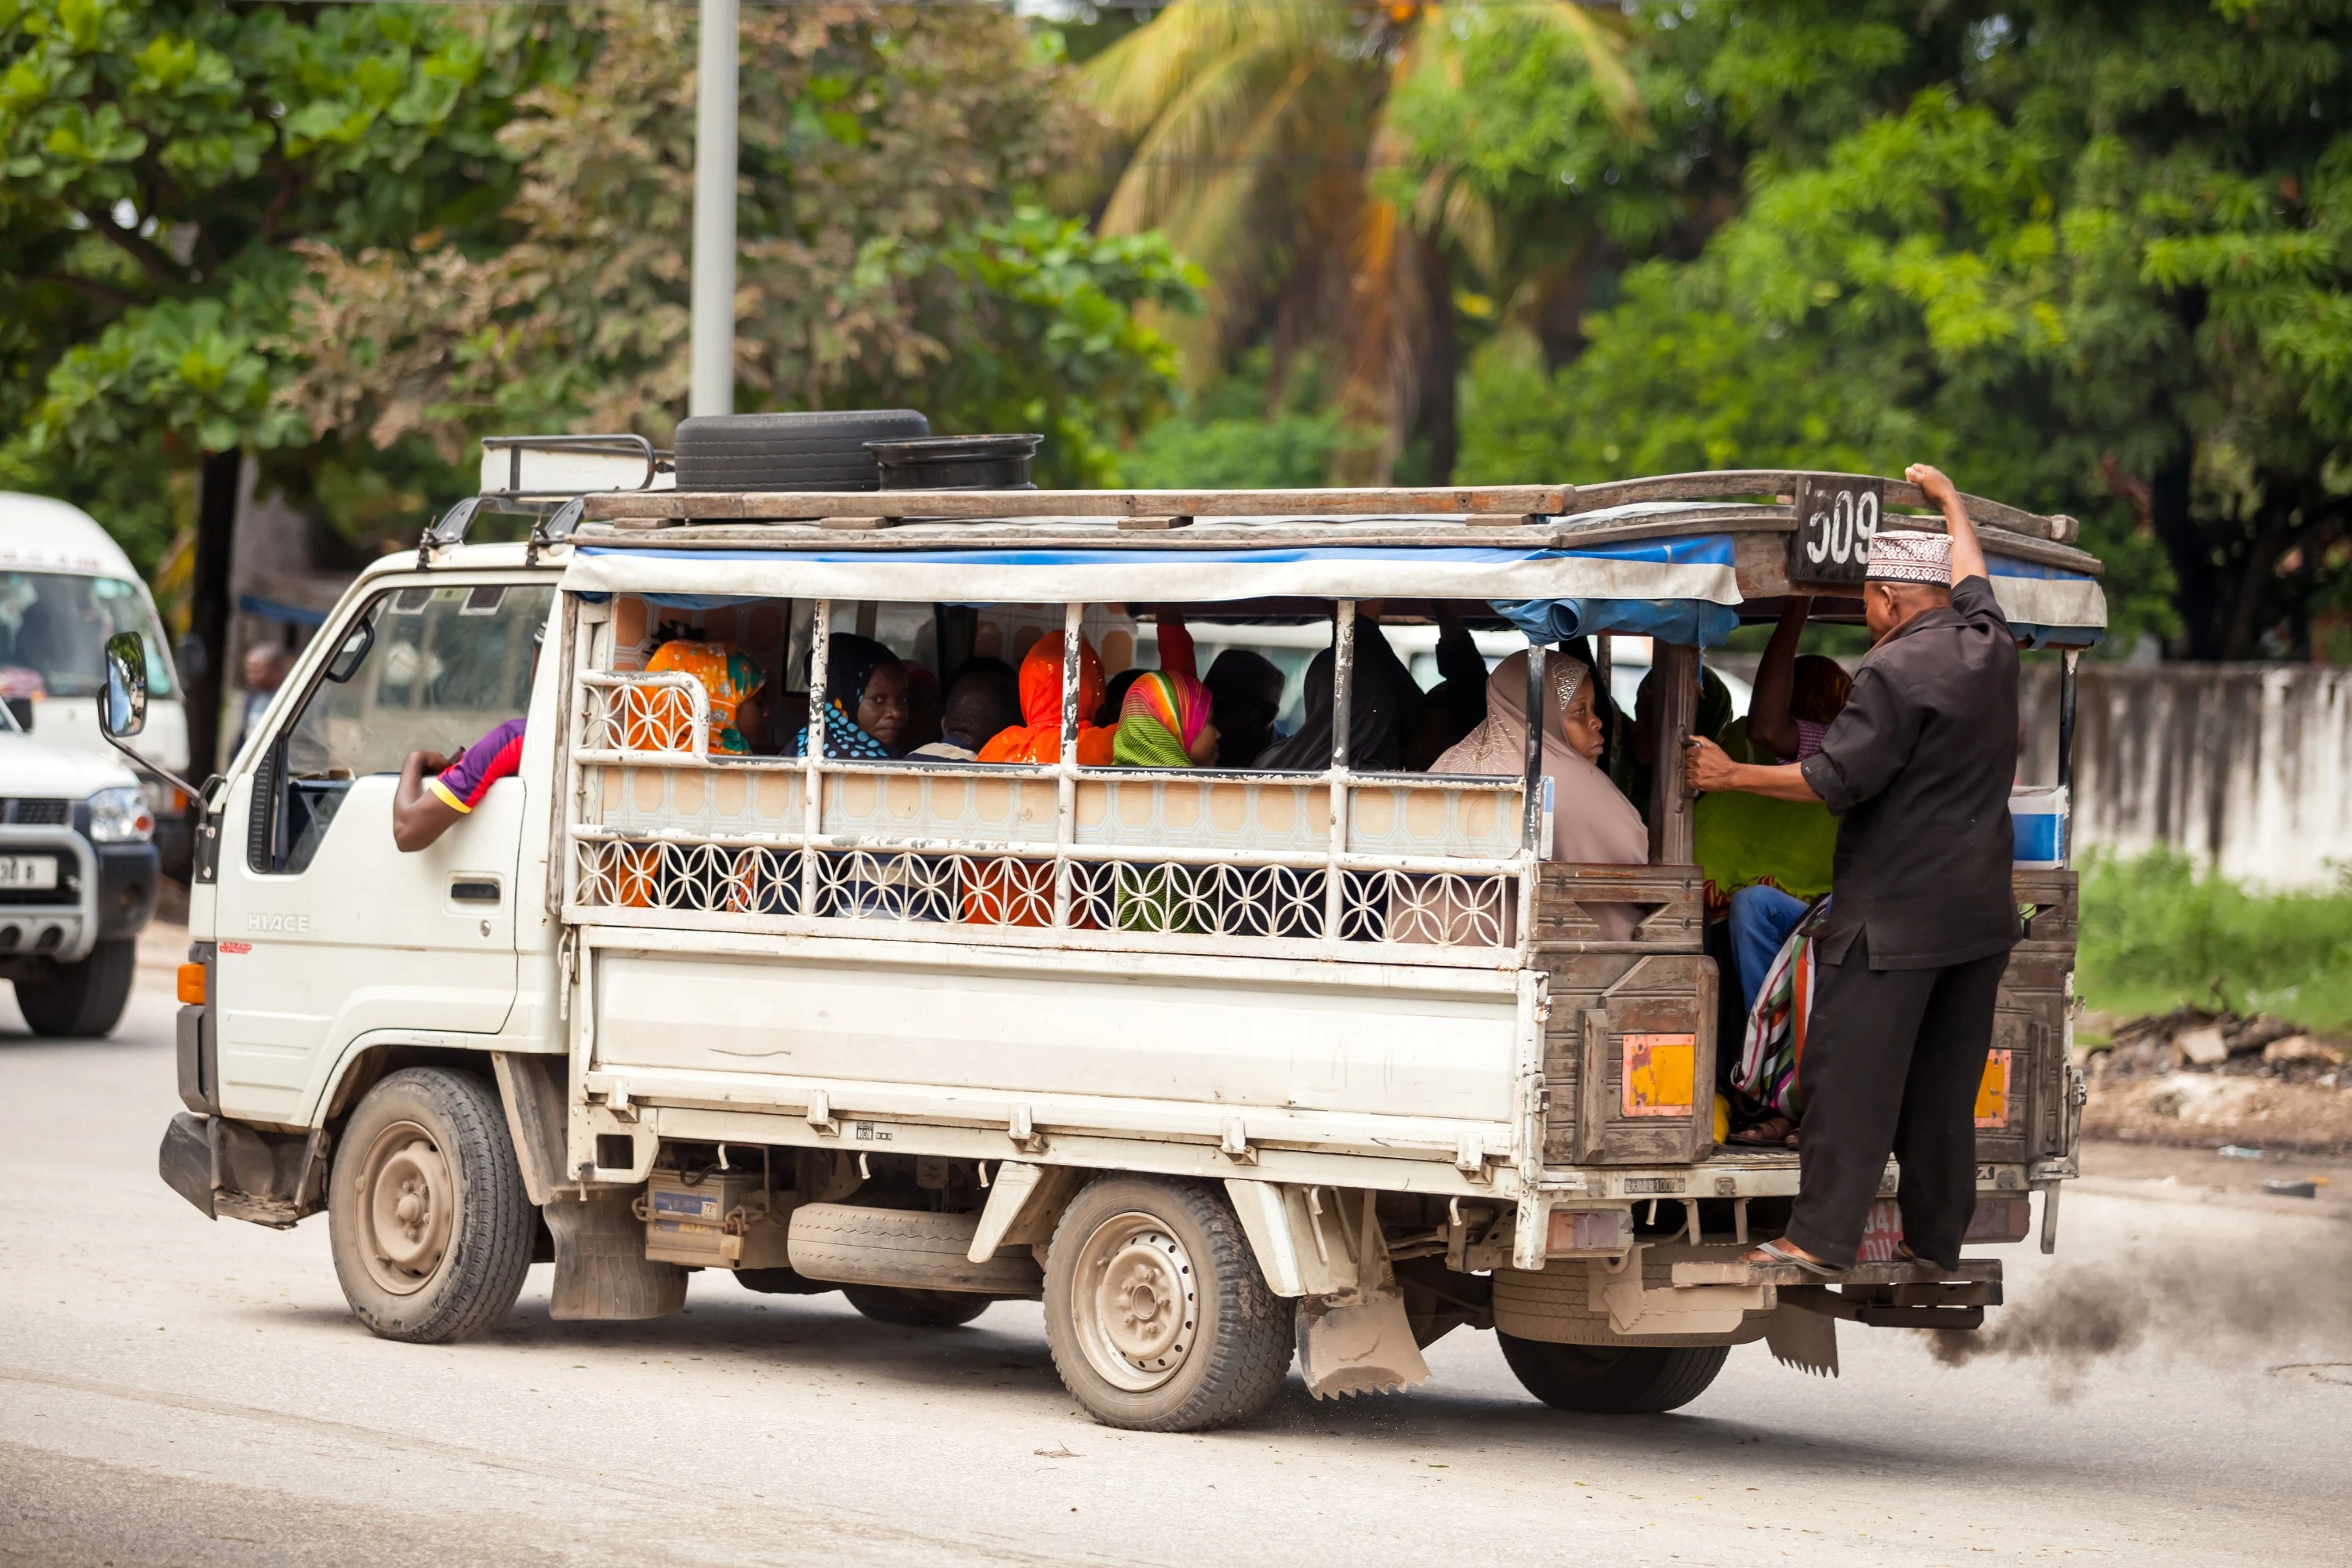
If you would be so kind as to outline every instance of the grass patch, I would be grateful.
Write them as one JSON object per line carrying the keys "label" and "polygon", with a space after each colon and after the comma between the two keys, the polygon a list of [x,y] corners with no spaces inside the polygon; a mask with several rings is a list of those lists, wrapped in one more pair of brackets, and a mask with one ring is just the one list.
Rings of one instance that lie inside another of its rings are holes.
{"label": "grass patch", "polygon": [[2130,860],[2095,855],[2083,866],[2077,986],[2090,1006],[2111,1015],[2164,1012],[2186,1003],[2212,1006],[2216,996],[2242,1013],[2266,1012],[2319,1030],[2352,1029],[2352,875],[2330,890],[2258,895],[2214,873],[2200,875],[2188,857],[2160,849]]}

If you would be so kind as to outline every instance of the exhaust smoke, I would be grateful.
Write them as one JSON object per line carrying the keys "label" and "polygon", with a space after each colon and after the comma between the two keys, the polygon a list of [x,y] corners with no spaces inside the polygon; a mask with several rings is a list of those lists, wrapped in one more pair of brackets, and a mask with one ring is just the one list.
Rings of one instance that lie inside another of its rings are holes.
{"label": "exhaust smoke", "polygon": [[2181,1256],[2143,1263],[2060,1267],[2032,1283],[2022,1300],[1990,1313],[1987,1328],[1973,1331],[1928,1331],[1930,1351],[1943,1365],[1958,1367],[1985,1357],[2034,1358],[2078,1373],[2095,1361],[2148,1347],[2161,1353],[2241,1354],[2346,1333],[2347,1259],[2329,1251],[2260,1255]]}

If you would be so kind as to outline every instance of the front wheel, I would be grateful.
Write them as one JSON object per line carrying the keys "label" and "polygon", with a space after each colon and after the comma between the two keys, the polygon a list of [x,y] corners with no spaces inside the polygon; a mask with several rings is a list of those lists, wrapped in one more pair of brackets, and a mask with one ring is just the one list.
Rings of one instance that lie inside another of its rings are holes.
{"label": "front wheel", "polygon": [[1195,1432],[1244,1419],[1263,1407],[1280,1389],[1295,1350],[1294,1303],[1270,1291],[1234,1214],[1221,1198],[1195,1183],[1114,1176],[1091,1183],[1068,1205],[1055,1227],[1045,1268],[1045,1310],[1049,1349],[1065,1384],[1097,1420],[1112,1426],[1160,1432]]}
{"label": "front wheel", "polygon": [[96,1037],[110,1034],[124,1012],[137,965],[135,938],[98,942],[85,959],[74,963],[42,963],[37,978],[18,979],[15,987],[19,1007],[32,1031],[44,1037]]}
{"label": "front wheel", "polygon": [[1676,1347],[1581,1345],[1523,1339],[1497,1331],[1507,1363],[1527,1391],[1555,1408],[1582,1413],[1619,1415],[1664,1413],[1688,1404],[1706,1389],[1727,1363],[1728,1346]]}
{"label": "front wheel", "polygon": [[439,1068],[414,1068],[393,1073],[369,1091],[342,1130],[330,1177],[328,1197],[331,1247],[340,1281],[353,1312],[380,1338],[434,1344],[477,1335],[495,1325],[512,1309],[523,1284],[536,1237],[536,1215],[524,1187],[502,1107],[489,1083],[473,1074]]}

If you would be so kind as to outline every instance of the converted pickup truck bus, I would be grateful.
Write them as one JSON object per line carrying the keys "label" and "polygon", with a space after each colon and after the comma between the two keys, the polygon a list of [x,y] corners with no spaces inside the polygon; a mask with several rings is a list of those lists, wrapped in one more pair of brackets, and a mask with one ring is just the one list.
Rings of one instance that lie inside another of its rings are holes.
{"label": "converted pickup truck bus", "polygon": [[[425,1343],[483,1331],[511,1310],[530,1264],[551,1261],[555,1319],[646,1319],[678,1310],[695,1269],[764,1292],[834,1291],[884,1322],[950,1327],[1007,1298],[1042,1299],[1052,1354],[1073,1395],[1107,1424],[1187,1431],[1248,1417],[1298,1368],[1317,1395],[1399,1388],[1428,1375],[1419,1350],[1452,1329],[1490,1330],[1533,1394],[1574,1411],[1663,1411],[1696,1397],[1741,1342],[1833,1369],[1836,1322],[1973,1329],[2000,1295],[1996,1259],[1944,1269],[1895,1260],[1886,1204],[1863,1263],[1833,1281],[1738,1260],[1744,1243],[1779,1234],[1799,1179],[1795,1151],[1718,1144],[1714,1113],[1721,1008],[1680,765],[1706,646],[1803,591],[1829,618],[1858,618],[1862,549],[1883,510],[1922,504],[1903,482],[1828,473],[1706,473],[1570,488],[1205,492],[683,489],[639,440],[491,442],[484,491],[360,578],[205,804],[179,1029],[182,1098],[160,1153],[163,1176],[205,1214],[286,1228],[323,1208],[351,1309],[376,1334]],[[936,666],[1062,638],[1066,717],[1077,720],[1081,640],[1118,668],[1141,616],[1169,605],[1228,642],[1254,626],[1327,627],[1334,675],[1331,755],[1303,772],[1081,766],[1067,721],[1059,760],[1008,764],[715,751],[704,685],[645,665],[665,638],[727,642],[761,665],[775,735],[788,741],[824,688],[830,640],[856,628]],[[1647,865],[1552,864],[1542,777],[1363,771],[1347,754],[1355,649],[1446,605],[1475,626],[1551,644],[1649,635],[1660,683]],[[1978,1241],[2021,1240],[2039,1191],[2045,1249],[2074,1159],[2079,1088],[2068,1057],[2075,876],[2021,863],[2021,919],[1979,1098]],[[2074,659],[2104,624],[2098,563],[2070,545],[2073,523],[1969,499],[2019,638]],[[395,775],[412,749],[448,752],[524,714],[520,768],[427,850],[394,850]],[[467,544],[469,520],[494,507],[534,515],[529,543]],[[125,651],[109,696],[110,732],[135,734],[142,668]],[[1614,941],[1591,906],[1638,911]]]}

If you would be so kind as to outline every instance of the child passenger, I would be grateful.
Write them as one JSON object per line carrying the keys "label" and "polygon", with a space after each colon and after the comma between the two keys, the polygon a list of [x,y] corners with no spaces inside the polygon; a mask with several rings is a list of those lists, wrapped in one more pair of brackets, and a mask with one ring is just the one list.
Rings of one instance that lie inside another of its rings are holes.
{"label": "child passenger", "polygon": [[1012,670],[994,659],[971,661],[948,690],[939,740],[911,751],[909,757],[933,761],[973,762],[991,739],[1021,721],[1017,681]]}

